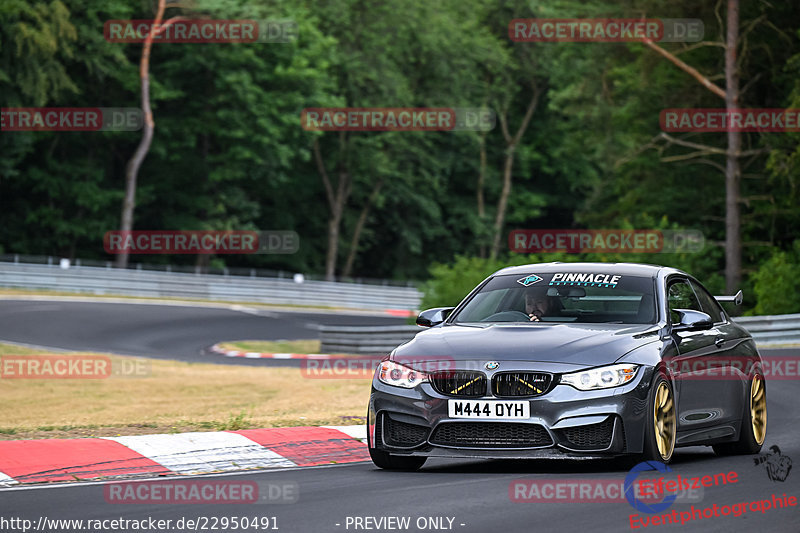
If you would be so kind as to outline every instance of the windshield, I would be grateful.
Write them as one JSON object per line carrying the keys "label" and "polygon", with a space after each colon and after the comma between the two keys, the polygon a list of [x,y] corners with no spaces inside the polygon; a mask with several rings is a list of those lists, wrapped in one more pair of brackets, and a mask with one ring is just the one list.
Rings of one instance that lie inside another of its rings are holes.
{"label": "windshield", "polygon": [[452,318],[454,323],[547,322],[602,323],[651,324],[657,321],[653,279],[649,277],[618,275],[611,272],[566,271],[557,273],[495,276]]}

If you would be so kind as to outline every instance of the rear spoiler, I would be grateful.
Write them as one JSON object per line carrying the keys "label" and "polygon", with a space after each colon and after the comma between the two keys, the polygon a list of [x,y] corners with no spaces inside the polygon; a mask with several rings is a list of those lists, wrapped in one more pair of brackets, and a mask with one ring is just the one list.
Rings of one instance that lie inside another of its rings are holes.
{"label": "rear spoiler", "polygon": [[742,304],[743,300],[743,294],[740,289],[734,296],[715,296],[716,300],[721,303],[733,303],[738,306]]}

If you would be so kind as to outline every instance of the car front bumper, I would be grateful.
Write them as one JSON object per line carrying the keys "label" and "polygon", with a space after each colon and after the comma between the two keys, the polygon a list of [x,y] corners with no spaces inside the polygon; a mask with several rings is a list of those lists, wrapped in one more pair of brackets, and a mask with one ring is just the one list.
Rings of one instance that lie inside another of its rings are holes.
{"label": "car front bumper", "polygon": [[[605,457],[642,452],[649,389],[653,374],[653,367],[641,366],[632,382],[623,386],[595,391],[580,391],[568,385],[559,384],[544,395],[533,398],[502,399],[506,401],[521,400],[530,401],[530,418],[522,420],[478,420],[448,417],[448,400],[454,398],[439,394],[428,382],[411,389],[387,385],[373,378],[368,415],[368,446],[394,454],[433,457],[526,458],[576,458]],[[469,400],[499,400],[491,395]]]}

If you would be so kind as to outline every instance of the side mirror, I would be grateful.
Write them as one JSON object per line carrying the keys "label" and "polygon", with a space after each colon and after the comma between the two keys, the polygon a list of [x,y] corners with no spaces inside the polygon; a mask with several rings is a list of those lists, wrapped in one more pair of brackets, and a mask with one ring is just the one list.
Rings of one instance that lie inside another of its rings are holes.
{"label": "side mirror", "polygon": [[675,309],[674,311],[680,316],[680,323],[673,325],[673,330],[684,330],[693,331],[709,329],[713,327],[713,321],[709,314],[698,311],[686,309]]}
{"label": "side mirror", "polygon": [[420,313],[416,320],[416,324],[422,327],[431,327],[440,324],[445,321],[448,316],[454,309],[454,307],[442,307],[438,308],[431,308]]}

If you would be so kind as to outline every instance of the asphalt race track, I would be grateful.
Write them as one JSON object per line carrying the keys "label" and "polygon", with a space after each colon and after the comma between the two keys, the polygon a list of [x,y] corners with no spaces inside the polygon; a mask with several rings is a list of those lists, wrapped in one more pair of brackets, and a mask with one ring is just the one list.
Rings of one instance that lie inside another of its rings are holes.
{"label": "asphalt race track", "polygon": [[[513,502],[508,489],[515,480],[564,481],[607,479],[622,482],[630,465],[612,461],[476,461],[430,460],[421,471],[413,473],[381,472],[368,463],[189,478],[196,480],[247,480],[276,486],[297,485],[298,493],[295,503],[234,505],[147,504],[113,504],[106,501],[102,484],[69,484],[0,490],[0,532],[23,531],[2,519],[21,518],[29,520],[76,519],[172,520],[172,526],[162,531],[213,531],[214,518],[243,517],[269,519],[269,529],[237,529],[241,531],[324,532],[375,531],[545,532],[631,531],[630,515],[651,516],[636,512],[627,502],[602,503],[558,502]],[[0,302],[0,339],[41,345],[203,361],[202,348],[224,339],[310,337],[314,332],[304,324],[323,323],[371,324],[396,323],[403,320],[331,315],[275,313],[262,317],[228,310],[103,304],[70,304],[47,302]],[[703,489],[702,500],[675,504],[662,514],[700,509],[768,499],[785,495],[800,498],[800,470],[791,469],[783,481],[769,479],[765,465],[755,465],[756,456],[716,457],[709,447],[678,448],[670,468],[686,478],[736,471],[738,482]],[[800,506],[754,511],[749,508],[745,514],[696,519],[685,524],[651,525],[636,531],[754,531],[763,533],[800,531]],[[763,453],[775,444],[789,460],[800,461],[800,429],[798,425],[800,386],[797,380],[769,380],[768,385],[768,432]],[[410,517],[409,527],[377,528],[374,520],[356,522],[356,518]],[[181,519],[205,520],[206,528],[174,526]],[[80,531],[74,527],[50,527],[38,529],[45,532]],[[798,354],[796,349],[765,352],[774,355]],[[223,528],[218,520],[216,531],[235,531]],[[89,531],[116,531],[110,528]]]}
{"label": "asphalt race track", "polygon": [[[280,531],[317,533],[365,530],[354,528],[355,517],[412,517],[407,531],[432,531],[415,525],[421,517],[452,517],[451,530],[462,532],[631,531],[629,517],[635,510],[627,503],[512,502],[509,496],[509,486],[515,479],[544,480],[611,479],[622,482],[627,472],[624,465],[603,461],[460,461],[430,460],[419,473],[398,473],[377,470],[369,463],[275,471],[213,478],[219,480],[249,480],[272,485],[297,484],[298,501],[284,504],[214,505],[169,504],[127,505],[107,503],[101,484],[3,490],[0,494],[0,516],[24,518],[36,523],[42,517],[49,519],[171,519],[174,525],[179,518],[273,517]],[[678,449],[671,467],[676,474],[695,477],[736,471],[738,483],[704,489],[702,501],[671,506],[676,512],[689,511],[691,505],[702,508],[769,499],[774,495],[800,496],[800,472],[791,471],[784,482],[770,480],[763,465],[755,465],[752,456],[720,458],[704,447]],[[651,525],[647,531],[724,531],[797,532],[800,528],[800,508],[790,507],[745,513],[741,517],[725,516],[706,518],[683,525]],[[784,456],[800,459],[800,434],[796,422],[798,386],[796,381],[768,382],[769,429],[764,450],[777,443]],[[171,531],[188,531],[172,527]]]}
{"label": "asphalt race track", "polygon": [[227,364],[297,366],[300,362],[289,360],[259,360],[225,357],[209,352],[208,348],[218,342],[234,340],[318,339],[317,325],[344,325],[356,326],[401,325],[406,323],[404,318],[369,316],[357,314],[281,311],[242,307],[238,309],[165,305],[51,301],[0,300],[0,340],[70,350],[91,351],[185,361]]}

